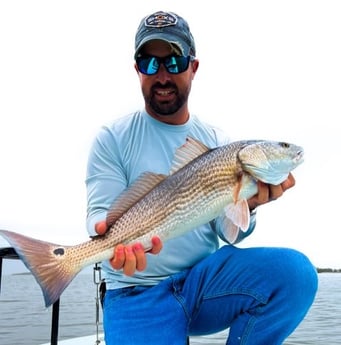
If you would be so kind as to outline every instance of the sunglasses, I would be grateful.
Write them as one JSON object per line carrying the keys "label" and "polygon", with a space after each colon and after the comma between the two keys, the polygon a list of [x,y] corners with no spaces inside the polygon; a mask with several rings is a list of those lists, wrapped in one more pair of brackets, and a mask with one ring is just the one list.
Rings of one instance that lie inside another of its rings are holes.
{"label": "sunglasses", "polygon": [[189,65],[189,62],[195,59],[193,56],[178,56],[170,55],[172,56],[162,57],[164,58],[152,56],[142,56],[137,58],[136,61],[138,69],[140,72],[146,75],[155,75],[159,70],[161,63],[164,65],[168,73],[173,74],[178,74],[183,72],[187,70]]}

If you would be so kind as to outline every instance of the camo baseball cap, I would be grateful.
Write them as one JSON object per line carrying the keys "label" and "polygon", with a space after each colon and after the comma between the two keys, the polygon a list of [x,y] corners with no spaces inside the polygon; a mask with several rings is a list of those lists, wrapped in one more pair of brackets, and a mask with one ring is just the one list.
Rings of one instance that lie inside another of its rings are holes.
{"label": "camo baseball cap", "polygon": [[152,40],[162,40],[167,42],[177,49],[179,55],[186,56],[190,55],[195,56],[195,46],[194,39],[190,31],[188,23],[181,17],[174,13],[170,12],[158,11],[143,18],[138,28],[135,38],[135,50],[134,59],[138,57],[140,51],[144,44]]}

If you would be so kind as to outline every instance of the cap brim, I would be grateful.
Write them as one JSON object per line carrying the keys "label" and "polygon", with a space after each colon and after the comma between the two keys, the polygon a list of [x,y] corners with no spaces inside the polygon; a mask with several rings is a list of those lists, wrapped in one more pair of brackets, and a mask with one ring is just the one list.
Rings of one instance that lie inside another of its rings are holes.
{"label": "cap brim", "polygon": [[177,46],[183,56],[187,56],[189,55],[190,47],[182,40],[178,38],[174,37],[174,35],[169,35],[165,33],[163,33],[157,32],[159,33],[151,34],[149,35],[142,40],[136,48],[134,56],[135,60],[136,59],[142,47],[148,42],[155,40],[160,40],[169,43],[169,44]]}

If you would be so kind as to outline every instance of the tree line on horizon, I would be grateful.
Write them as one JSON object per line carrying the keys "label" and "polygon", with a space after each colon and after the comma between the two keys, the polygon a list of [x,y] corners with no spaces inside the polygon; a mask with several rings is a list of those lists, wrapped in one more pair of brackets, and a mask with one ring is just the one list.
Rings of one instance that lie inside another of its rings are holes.
{"label": "tree line on horizon", "polygon": [[337,269],[333,268],[321,268],[317,267],[317,272],[320,273],[341,273],[341,268]]}

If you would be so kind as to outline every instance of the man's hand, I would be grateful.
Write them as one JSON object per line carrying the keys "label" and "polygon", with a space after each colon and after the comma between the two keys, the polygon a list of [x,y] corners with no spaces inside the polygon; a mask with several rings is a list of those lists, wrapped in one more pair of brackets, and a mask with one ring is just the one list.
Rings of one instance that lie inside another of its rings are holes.
{"label": "man's hand", "polygon": [[[114,251],[113,256],[110,260],[112,267],[117,270],[123,269],[124,274],[129,276],[133,275],[135,271],[143,271],[146,267],[147,264],[146,259],[146,253],[142,244],[140,243],[136,243],[132,245],[127,245],[119,244],[115,247]],[[163,245],[159,237],[155,236],[152,239],[152,248],[147,252],[153,254],[158,254],[161,250]],[[95,226],[95,231],[100,235],[104,235],[107,230],[107,225],[105,221],[100,221]]]}
{"label": "man's hand", "polygon": [[257,194],[248,200],[248,204],[251,211],[258,206],[269,202],[277,199],[282,196],[285,191],[291,188],[295,185],[295,180],[292,174],[290,173],[287,179],[279,185],[274,185],[266,184],[258,180],[258,194]]}

